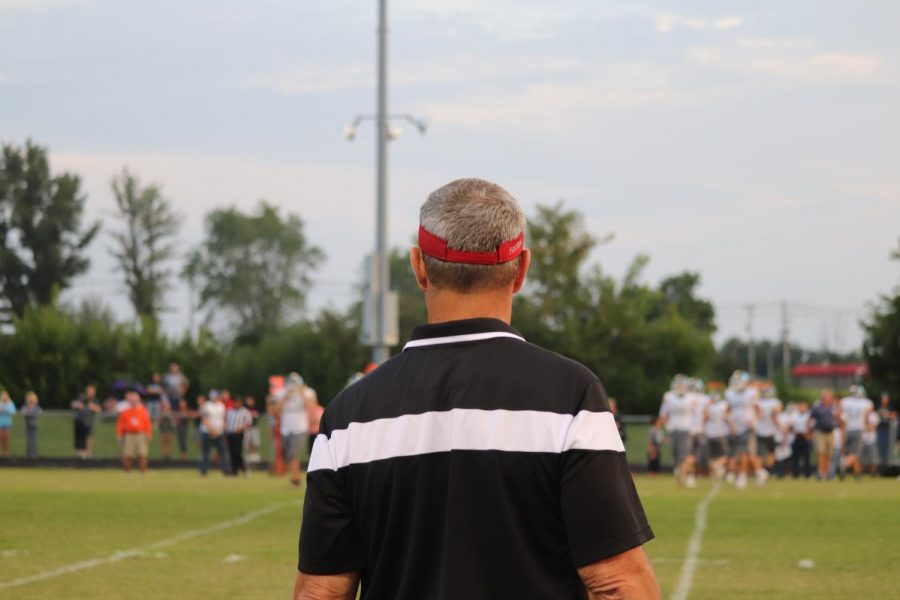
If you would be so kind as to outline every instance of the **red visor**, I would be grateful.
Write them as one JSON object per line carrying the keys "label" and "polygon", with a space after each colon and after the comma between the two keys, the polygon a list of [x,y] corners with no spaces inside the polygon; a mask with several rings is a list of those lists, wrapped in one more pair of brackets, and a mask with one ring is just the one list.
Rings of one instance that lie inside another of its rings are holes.
{"label": "red visor", "polygon": [[520,233],[516,238],[502,243],[492,252],[471,252],[452,249],[448,247],[447,241],[433,234],[420,225],[418,237],[419,246],[423,253],[429,256],[446,262],[472,264],[492,265],[508,262],[518,257],[524,249],[524,232]]}

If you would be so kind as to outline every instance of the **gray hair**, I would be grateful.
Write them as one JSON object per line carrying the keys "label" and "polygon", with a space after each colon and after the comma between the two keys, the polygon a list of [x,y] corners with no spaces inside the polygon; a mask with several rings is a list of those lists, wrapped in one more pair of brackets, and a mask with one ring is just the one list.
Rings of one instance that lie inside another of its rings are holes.
{"label": "gray hair", "polygon": [[[526,218],[516,200],[503,188],[493,183],[479,179],[459,179],[439,188],[430,194],[420,211],[420,223],[426,230],[447,241],[447,247],[457,250],[473,252],[489,252],[494,250],[502,243],[516,238],[526,228]],[[424,259],[429,282],[436,287],[462,292],[478,291],[504,287],[513,283],[518,269],[519,259],[495,265],[483,265],[446,262],[426,255]]]}

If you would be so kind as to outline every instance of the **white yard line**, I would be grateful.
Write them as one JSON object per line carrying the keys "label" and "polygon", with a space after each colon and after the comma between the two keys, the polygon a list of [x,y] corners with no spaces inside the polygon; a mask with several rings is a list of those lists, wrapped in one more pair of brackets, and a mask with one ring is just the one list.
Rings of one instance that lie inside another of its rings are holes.
{"label": "white yard line", "polygon": [[698,556],[701,548],[703,536],[706,527],[708,506],[720,491],[721,483],[717,481],[712,488],[697,505],[694,529],[688,543],[686,555],[677,586],[670,600],[687,600],[690,592],[695,571],[698,564]]}
{"label": "white yard line", "polygon": [[296,502],[274,504],[267,507],[250,512],[242,516],[199,529],[187,531],[173,537],[138,548],[115,552],[105,557],[75,563],[33,575],[0,583],[0,590],[17,587],[50,579],[60,576],[85,570],[143,555],[148,552],[171,546],[187,540],[211,534],[244,524],[286,506],[297,504]]}

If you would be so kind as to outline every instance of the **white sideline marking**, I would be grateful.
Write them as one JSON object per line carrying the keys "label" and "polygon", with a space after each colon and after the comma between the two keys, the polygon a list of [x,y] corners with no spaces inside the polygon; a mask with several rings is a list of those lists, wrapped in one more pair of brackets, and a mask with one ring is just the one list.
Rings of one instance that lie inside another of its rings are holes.
{"label": "white sideline marking", "polygon": [[122,551],[117,551],[105,557],[75,563],[33,575],[0,583],[0,590],[17,587],[100,566],[121,561],[128,558],[146,556],[149,552],[174,545],[178,543],[198,537],[204,536],[247,523],[259,517],[272,512],[280,508],[297,503],[278,503],[246,514],[242,516],[215,524],[204,528],[188,531],[164,540],[141,547]]}
{"label": "white sideline marking", "polygon": [[686,555],[677,586],[671,597],[671,600],[687,600],[692,584],[693,577],[698,563],[698,557],[702,542],[703,535],[707,524],[707,511],[709,505],[718,493],[721,487],[721,483],[717,481],[712,488],[697,505],[695,520],[695,527],[689,540]]}
{"label": "white sideline marking", "polygon": [[[729,564],[730,561],[723,559],[697,559],[696,561],[697,565],[702,565],[721,566]],[[684,559],[668,558],[651,558],[651,563],[656,564],[674,564],[683,565],[685,561]]]}

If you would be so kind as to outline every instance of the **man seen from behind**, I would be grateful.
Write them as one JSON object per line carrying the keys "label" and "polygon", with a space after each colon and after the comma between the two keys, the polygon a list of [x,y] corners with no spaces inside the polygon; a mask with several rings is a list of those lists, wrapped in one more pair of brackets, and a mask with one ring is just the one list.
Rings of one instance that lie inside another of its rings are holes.
{"label": "man seen from behind", "polygon": [[433,192],[420,210],[419,245],[410,251],[411,268],[425,297],[429,323],[416,328],[402,352],[339,394],[326,408],[310,459],[301,535],[295,599],[355,599],[360,583],[364,600],[489,600],[613,598],[651,600],[659,597],[659,589],[642,545],[653,537],[630,474],[607,396],[598,378],[584,366],[528,343],[511,325],[513,295],[522,288],[531,258],[524,246],[525,218],[516,200],[497,185],[478,179],[457,180]]}

